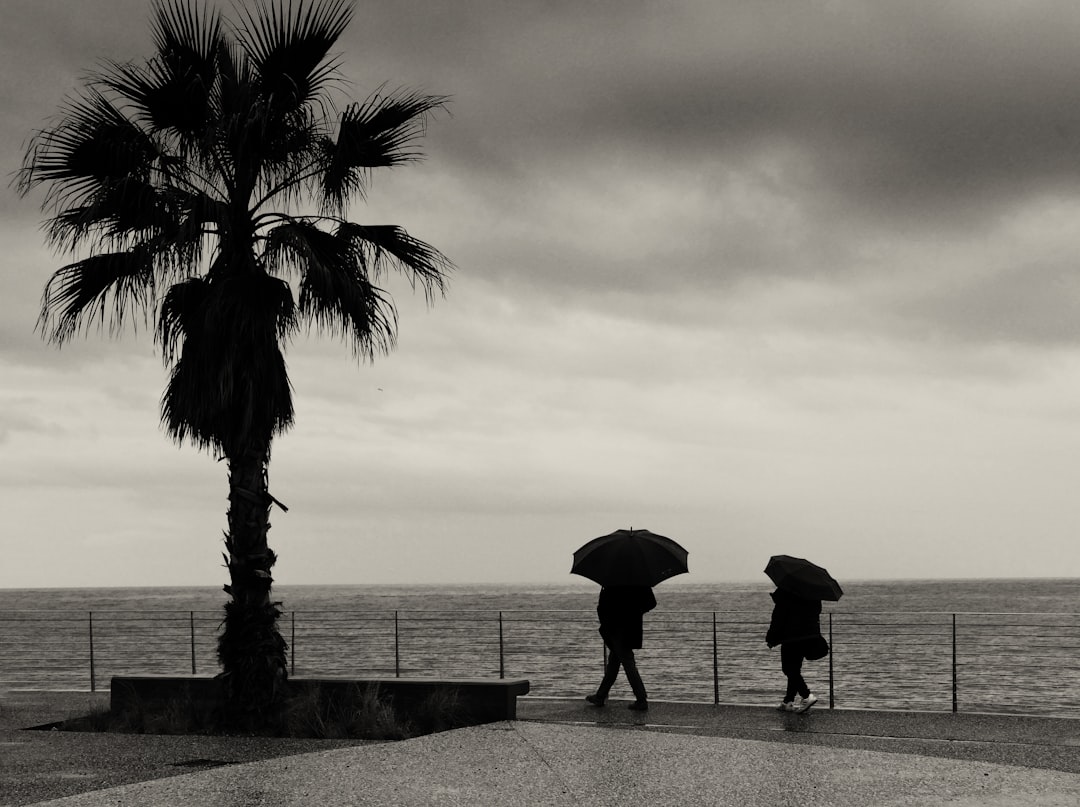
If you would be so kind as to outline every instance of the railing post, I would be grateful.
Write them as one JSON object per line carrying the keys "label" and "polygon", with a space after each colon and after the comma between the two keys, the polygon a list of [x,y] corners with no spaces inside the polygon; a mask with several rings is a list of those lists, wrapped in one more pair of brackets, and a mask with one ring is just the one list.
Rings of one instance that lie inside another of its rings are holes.
{"label": "railing post", "polygon": [[290,654],[290,674],[295,677],[296,635],[296,629],[295,610],[290,612],[291,620],[291,631]]}
{"label": "railing post", "polygon": [[189,610],[190,640],[191,662],[191,671],[193,676],[197,674],[196,665],[196,650],[195,639],[194,616],[194,612]]}
{"label": "railing post", "polygon": [[394,643],[395,665],[395,677],[400,677],[400,656],[399,633],[399,622],[398,611],[394,610]]}
{"label": "railing post", "polygon": [[952,713],[958,712],[957,675],[957,647],[956,624],[956,613],[952,614]]}
{"label": "railing post", "polygon": [[504,661],[504,645],[503,622],[503,614],[500,610],[498,615],[499,633],[499,678],[501,679],[505,678]]}
{"label": "railing post", "polygon": [[718,655],[717,626],[716,611],[712,612],[712,642],[713,664],[713,683],[714,705],[719,705],[719,689],[718,666]]}
{"label": "railing post", "polygon": [[828,636],[829,646],[829,708],[833,709],[835,705],[834,688],[834,664],[833,660],[834,656],[833,625],[833,615],[830,611],[829,615],[828,626],[829,638]]}
{"label": "railing post", "polygon": [[96,686],[95,663],[93,629],[93,618],[92,611],[88,611],[88,618],[89,645],[90,663],[90,676],[91,692],[96,692]]}

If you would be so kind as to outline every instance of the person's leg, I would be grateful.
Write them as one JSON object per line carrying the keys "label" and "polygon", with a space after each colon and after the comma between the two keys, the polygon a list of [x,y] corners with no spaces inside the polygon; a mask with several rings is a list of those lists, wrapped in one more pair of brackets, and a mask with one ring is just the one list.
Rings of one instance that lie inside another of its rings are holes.
{"label": "person's leg", "polygon": [[637,667],[633,650],[629,649],[625,649],[622,658],[623,669],[636,699],[639,703],[643,703],[647,701],[647,693]]}
{"label": "person's leg", "polygon": [[611,688],[615,682],[621,665],[622,665],[622,659],[616,649],[607,643],[607,648],[608,652],[604,675],[597,691],[595,698],[601,702],[605,701]]}
{"label": "person's leg", "polygon": [[795,664],[797,693],[802,698],[806,698],[810,696],[810,690],[802,673],[803,665],[805,658],[804,650],[805,646],[801,643],[797,643],[796,648],[796,659]]}
{"label": "person's leg", "polygon": [[803,659],[802,646],[797,642],[781,643],[781,662],[782,670],[787,679],[787,689],[783,700],[788,703],[792,702],[797,694],[805,698],[811,693],[801,673]]}
{"label": "person's leg", "polygon": [[639,704],[647,703],[647,693],[636,664],[636,660],[633,649],[625,646],[621,641],[610,644],[612,654],[617,655],[636,699]]}
{"label": "person's leg", "polygon": [[797,666],[798,676],[796,682],[797,691],[800,697],[794,706],[794,711],[798,713],[803,713],[810,709],[818,700],[816,696],[812,694],[801,672],[803,660],[805,659],[807,649],[813,644],[808,640],[804,640],[796,643],[796,647],[798,659]]}

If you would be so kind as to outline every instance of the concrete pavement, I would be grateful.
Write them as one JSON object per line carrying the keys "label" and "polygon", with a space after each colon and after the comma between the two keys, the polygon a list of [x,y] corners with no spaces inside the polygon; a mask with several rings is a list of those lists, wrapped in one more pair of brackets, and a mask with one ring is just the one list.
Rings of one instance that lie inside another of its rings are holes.
{"label": "concrete pavement", "polygon": [[[1080,720],[983,715],[813,710],[807,715],[780,714],[767,707],[657,704],[645,716],[629,712],[618,702],[598,710],[582,702],[524,698],[519,703],[519,720],[447,732],[397,743],[363,745],[225,765],[149,781],[132,782],[47,802],[55,807],[203,805],[209,807],[320,805],[487,805],[495,807],[514,805],[770,805],[857,807],[902,805],[1017,806],[1080,805]],[[97,743],[102,735],[85,735],[76,742]]]}

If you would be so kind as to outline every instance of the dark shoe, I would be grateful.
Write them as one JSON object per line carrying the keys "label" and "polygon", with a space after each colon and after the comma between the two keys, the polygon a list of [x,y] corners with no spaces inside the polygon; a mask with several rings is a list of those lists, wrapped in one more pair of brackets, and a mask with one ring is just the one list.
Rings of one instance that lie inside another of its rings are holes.
{"label": "dark shoe", "polygon": [[629,705],[627,709],[634,711],[647,711],[649,707],[647,701],[643,700],[637,700]]}
{"label": "dark shoe", "polygon": [[593,705],[597,707],[601,707],[605,706],[606,698],[595,694],[586,696],[586,701]]}

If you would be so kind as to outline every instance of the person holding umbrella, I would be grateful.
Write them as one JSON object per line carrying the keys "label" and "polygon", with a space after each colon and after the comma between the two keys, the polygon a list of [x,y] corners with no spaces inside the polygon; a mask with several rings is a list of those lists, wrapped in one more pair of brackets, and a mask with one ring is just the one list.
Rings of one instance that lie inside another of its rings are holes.
{"label": "person holding umbrella", "polygon": [[597,605],[600,634],[607,650],[604,674],[595,694],[586,697],[587,701],[597,707],[604,706],[621,667],[636,698],[628,707],[635,711],[648,711],[647,692],[637,668],[634,650],[643,646],[643,615],[657,606],[652,587],[668,577],[687,572],[687,551],[673,540],[644,530],[617,530],[588,542],[575,553],[571,573],[588,577],[602,586]]}
{"label": "person holding umbrella", "polygon": [[[781,668],[787,679],[787,689],[778,710],[784,711],[806,712],[818,699],[810,690],[802,674],[802,667],[808,643],[821,635],[820,626],[821,601],[804,598],[788,590],[777,588],[771,595],[774,605],[769,628],[766,635],[766,643],[770,649],[780,644]],[[794,701],[798,695],[798,704]]]}
{"label": "person holding umbrella", "polygon": [[778,587],[771,595],[774,605],[769,628],[766,635],[766,643],[770,649],[778,645],[781,649],[781,669],[787,679],[787,689],[778,710],[804,713],[819,700],[810,690],[802,674],[803,659],[821,659],[828,653],[828,644],[821,635],[820,620],[822,599],[838,600],[842,594],[839,584],[822,568],[803,559],[780,555],[770,559],[765,571]]}

